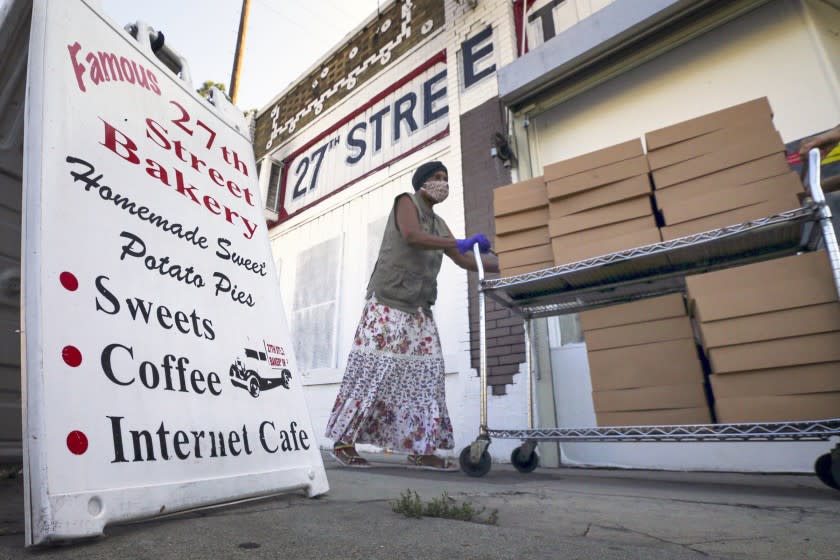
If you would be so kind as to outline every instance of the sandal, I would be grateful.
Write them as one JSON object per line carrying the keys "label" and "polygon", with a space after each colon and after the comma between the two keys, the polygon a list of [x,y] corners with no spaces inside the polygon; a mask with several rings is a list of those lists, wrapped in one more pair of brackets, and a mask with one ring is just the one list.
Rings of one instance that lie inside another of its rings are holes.
{"label": "sandal", "polygon": [[428,470],[448,472],[454,472],[459,470],[458,465],[452,462],[449,458],[439,457],[435,455],[407,455],[407,463],[413,468]]}
{"label": "sandal", "polygon": [[338,444],[333,447],[333,451],[329,453],[340,465],[353,468],[369,468],[370,466],[369,462],[357,453],[354,444]]}

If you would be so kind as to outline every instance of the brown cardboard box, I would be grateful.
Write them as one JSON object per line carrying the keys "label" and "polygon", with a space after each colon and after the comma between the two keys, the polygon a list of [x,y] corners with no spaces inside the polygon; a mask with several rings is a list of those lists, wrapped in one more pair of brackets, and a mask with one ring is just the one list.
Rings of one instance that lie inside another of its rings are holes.
{"label": "brown cardboard box", "polygon": [[549,206],[549,217],[552,219],[595,208],[601,207],[625,200],[652,193],[652,189],[648,175],[640,175],[590,190],[551,200]]}
{"label": "brown cardboard box", "polygon": [[538,208],[495,218],[495,230],[497,235],[521,231],[530,230],[548,224],[548,205],[544,207]]}
{"label": "brown cardboard box", "polygon": [[834,361],[840,361],[840,330],[828,333],[822,333],[713,348],[708,353],[713,373],[723,373],[783,367]]}
{"label": "brown cardboard box", "polygon": [[641,140],[637,138],[619,144],[571,158],[545,166],[544,175],[546,182],[576,174],[593,169],[629,159],[645,155]]}
{"label": "brown cardboard box", "polygon": [[729,168],[767,156],[785,151],[785,146],[778,132],[771,134],[725,150],[705,154],[689,160],[656,170],[652,172],[653,180],[656,189],[663,188],[684,181]]}
{"label": "brown cardboard box", "polygon": [[828,362],[824,363],[744,372],[729,373],[722,375],[711,375],[710,380],[715,398],[747,397],[769,395],[786,395],[828,392],[840,392],[840,362]]}
{"label": "brown cardboard box", "polygon": [[666,203],[657,198],[657,203],[662,212],[666,225],[673,225],[753,205],[780,198],[786,198],[792,201],[794,196],[802,191],[802,185],[797,175],[791,171],[786,174],[729,189],[724,193],[719,192],[685,198],[678,202]]}
{"label": "brown cardboard box", "polygon": [[744,266],[698,275],[686,276],[686,284],[689,297],[693,302],[698,315],[703,322],[709,322],[786,309],[815,305],[837,301],[837,295],[826,251],[816,251],[810,253],[769,260]]}
{"label": "brown cardboard box", "polygon": [[[656,221],[652,214],[650,215],[614,223],[590,229],[572,233],[554,236],[559,239],[563,239],[563,243],[576,244],[581,244],[586,243],[594,238],[598,239],[619,236],[640,231],[656,228]],[[551,238],[551,222],[549,222],[549,235]]]}
{"label": "brown cardboard box", "polygon": [[689,338],[677,340],[588,352],[592,387],[596,391],[664,385],[699,383],[703,382],[703,372],[694,340]]}
{"label": "brown cardboard box", "polygon": [[581,325],[584,331],[589,331],[623,325],[631,325],[651,321],[676,317],[683,317],[687,315],[683,294],[675,293],[667,295],[639,300],[634,302],[607,306],[581,312],[579,316]]}
{"label": "brown cardboard box", "polygon": [[711,424],[711,415],[708,407],[697,407],[686,409],[670,409],[643,411],[617,412],[596,412],[596,419],[599,426],[636,426],[659,425],[680,425]]}
{"label": "brown cardboard box", "polygon": [[592,351],[629,346],[686,338],[693,338],[694,335],[690,319],[686,316],[656,320],[591,330],[584,331],[587,350]]}
{"label": "brown cardboard box", "polygon": [[[809,291],[825,284],[826,274],[830,280],[831,271],[828,253],[822,250],[772,259],[732,268],[700,274],[686,276],[686,286],[691,297],[698,299],[705,297],[717,297],[721,292],[735,288],[746,291],[765,290],[769,288],[762,284],[769,279],[790,278],[807,282],[808,277],[816,277],[821,279],[817,284],[806,283],[802,286]],[[717,317],[704,316],[705,321],[713,320]],[[793,306],[806,305],[810,303],[800,303]],[[822,303],[821,299],[812,303]],[[753,311],[747,314],[757,313],[761,311]]]}
{"label": "brown cardboard box", "polygon": [[554,261],[557,265],[575,262],[660,242],[661,236],[658,228],[654,227],[617,236],[599,238],[596,234],[599,229],[587,230],[583,233],[593,233],[590,241],[579,244],[569,243],[564,236],[554,237],[551,243]]}
{"label": "brown cardboard box", "polygon": [[753,100],[652,131],[645,134],[645,143],[649,152],[674,143],[688,139],[722,128],[729,126],[736,122],[772,120],[772,110],[766,96]]}
{"label": "brown cardboard box", "polygon": [[552,180],[547,182],[547,191],[550,199],[561,197],[584,191],[648,173],[649,169],[646,157],[642,155],[637,157],[601,167],[566,177]]}
{"label": "brown cardboard box", "polygon": [[750,120],[743,122],[737,122],[730,126],[705,133],[696,137],[675,143],[656,150],[649,151],[647,155],[651,170],[659,169],[709,153],[724,150],[755,138],[773,134],[775,130],[771,119],[765,120]]}
{"label": "brown cardboard box", "polygon": [[777,198],[772,200],[733,210],[670,226],[661,227],[662,240],[671,240],[699,233],[748,222],[801,207],[800,206],[797,196],[792,194],[781,198]]}
{"label": "brown cardboard box", "polygon": [[546,185],[541,176],[532,179],[509,185],[495,188],[493,191],[494,213],[497,217],[542,207],[548,204]]}
{"label": "brown cardboard box", "polygon": [[735,423],[742,422],[781,422],[801,420],[816,420],[831,419],[840,417],[840,392],[828,392],[804,395],[764,396],[754,396],[716,399],[715,405],[719,422]]}
{"label": "brown cardboard box", "polygon": [[549,231],[552,238],[567,234],[647,216],[653,216],[650,196],[644,195],[617,203],[553,219],[549,223]]}
{"label": "brown cardboard box", "polygon": [[690,180],[677,183],[655,191],[656,199],[663,203],[678,201],[686,197],[715,193],[723,194],[722,192],[740,185],[744,185],[790,172],[790,167],[783,153],[778,153],[720,171],[712,173]]}
{"label": "brown cardboard box", "polygon": [[[707,349],[739,344],[826,332],[840,331],[840,302],[834,302],[769,312],[702,323],[702,316],[698,315],[704,345]],[[838,379],[840,379],[840,368],[838,368]]]}
{"label": "brown cardboard box", "polygon": [[515,276],[544,269],[550,268],[554,266],[553,260],[517,267],[505,268],[501,268],[501,275],[505,277]]}
{"label": "brown cardboard box", "polygon": [[514,267],[518,267],[537,263],[546,262],[553,258],[551,244],[543,245],[525,248],[507,252],[502,252],[498,253],[498,258],[500,267],[507,269]]}
{"label": "brown cardboard box", "polygon": [[550,243],[549,231],[547,226],[527,230],[495,236],[494,249],[497,253],[541,245],[545,245]]}
{"label": "brown cardboard box", "polygon": [[674,385],[664,385],[649,387],[602,391],[593,391],[592,395],[595,412],[608,412],[631,411],[702,407],[707,406],[707,400],[702,381],[701,383]]}

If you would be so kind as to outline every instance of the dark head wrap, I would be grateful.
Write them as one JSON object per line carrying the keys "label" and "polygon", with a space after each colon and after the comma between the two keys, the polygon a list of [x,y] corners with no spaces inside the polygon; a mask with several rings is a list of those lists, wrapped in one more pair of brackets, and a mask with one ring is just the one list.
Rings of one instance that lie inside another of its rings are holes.
{"label": "dark head wrap", "polygon": [[432,161],[420,165],[415,172],[412,178],[412,184],[415,191],[419,190],[430,176],[441,170],[448,173],[447,168],[439,161]]}

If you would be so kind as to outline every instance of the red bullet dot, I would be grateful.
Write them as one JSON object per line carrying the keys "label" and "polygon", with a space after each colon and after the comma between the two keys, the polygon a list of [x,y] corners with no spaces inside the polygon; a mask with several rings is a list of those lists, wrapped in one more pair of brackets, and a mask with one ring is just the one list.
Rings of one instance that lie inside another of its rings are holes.
{"label": "red bullet dot", "polygon": [[62,357],[66,364],[72,367],[76,367],[80,365],[82,361],[82,356],[80,351],[74,346],[68,345],[63,348],[62,353]]}
{"label": "red bullet dot", "polygon": [[76,291],[78,288],[78,281],[76,277],[72,273],[68,272],[62,272],[60,276],[60,281],[63,287],[69,291]]}
{"label": "red bullet dot", "polygon": [[71,453],[78,455],[84,454],[88,448],[88,440],[86,436],[82,431],[74,430],[68,434],[66,441],[67,446]]}

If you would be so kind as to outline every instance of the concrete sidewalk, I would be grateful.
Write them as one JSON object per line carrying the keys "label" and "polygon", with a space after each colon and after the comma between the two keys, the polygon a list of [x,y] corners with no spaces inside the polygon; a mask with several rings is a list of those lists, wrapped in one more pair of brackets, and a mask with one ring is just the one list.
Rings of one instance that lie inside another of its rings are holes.
{"label": "concrete sidewalk", "polygon": [[[756,475],[576,469],[541,469],[524,476],[508,465],[495,465],[486,477],[475,479],[459,473],[441,473],[403,468],[403,456],[368,455],[375,465],[367,470],[340,468],[331,458],[324,458],[332,491],[316,500],[293,494],[107,528],[105,538],[43,550],[23,550],[22,479],[0,480],[0,558],[135,559],[153,558],[366,559],[456,558],[473,559],[548,558],[613,560],[626,559],[752,558],[757,559],[836,559],[840,553],[840,492],[825,487],[812,475]],[[445,492],[455,500],[498,511],[497,526],[443,519],[412,519],[392,512],[390,504],[409,488],[427,501]]]}

